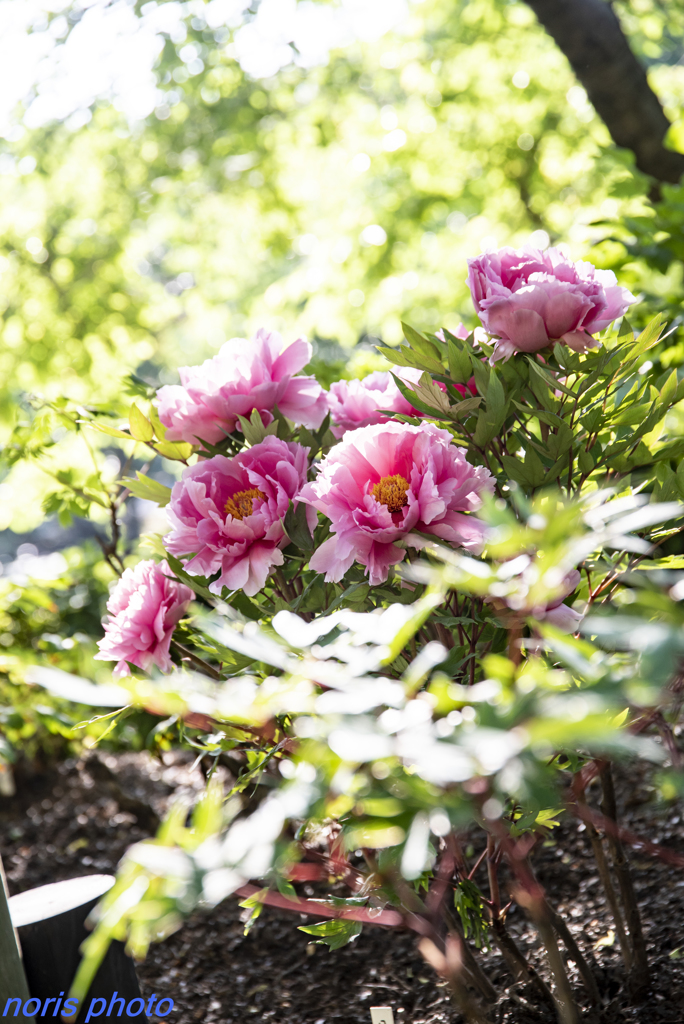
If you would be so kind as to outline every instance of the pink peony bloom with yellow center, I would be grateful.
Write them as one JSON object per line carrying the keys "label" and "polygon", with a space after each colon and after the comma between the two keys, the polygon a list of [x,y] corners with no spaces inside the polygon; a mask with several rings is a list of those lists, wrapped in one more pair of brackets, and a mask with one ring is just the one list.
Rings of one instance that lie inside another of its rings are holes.
{"label": "pink peony bloom with yellow center", "polygon": [[529,247],[519,250],[505,247],[495,252],[488,252],[468,261],[469,272],[467,281],[476,310],[486,330],[498,339],[492,359],[508,358],[515,352],[537,352],[556,341],[563,342],[575,351],[582,352],[597,344],[593,335],[603,330],[623,314],[637,300],[626,288],[619,286],[613,271],[597,269],[586,261],[571,262],[556,247],[542,251]]}
{"label": "pink peony bloom with yellow center", "polygon": [[[172,529],[164,540],[167,551],[186,560],[184,567],[189,574],[210,577],[219,574],[208,588],[219,596],[225,586],[230,590],[242,589],[250,597],[262,589],[272,568],[283,564],[282,548],[289,542],[282,523],[292,500],[296,499],[307,478],[308,448],[267,435],[264,441],[231,458],[218,455],[185,469],[179,482],[174,485],[167,511]],[[306,509],[312,530],[315,523],[315,512]]]}
{"label": "pink peony bloom with yellow center", "polygon": [[249,418],[253,410],[258,410],[265,425],[272,421],[275,406],[297,425],[317,430],[327,413],[327,394],[313,377],[296,375],[311,360],[312,348],[308,341],[300,339],[286,346],[278,333],[259,330],[252,341],[237,338],[226,342],[215,356],[198,366],[180,368],[181,385],[167,385],[159,389],[156,400],[160,420],[166,428],[166,439],[176,442],[183,441],[196,445],[199,439],[215,444],[240,427],[238,416]]}
{"label": "pink peony bloom with yellow center", "polygon": [[310,568],[326,574],[326,581],[339,581],[355,561],[365,566],[371,585],[387,580],[390,567],[405,558],[405,546],[421,547],[422,540],[414,531],[431,534],[437,539],[469,549],[481,547],[485,526],[469,514],[481,505],[481,493],[493,491],[493,478],[485,468],[472,466],[467,462],[465,450],[454,445],[448,432],[426,422],[416,426],[391,421],[348,432],[323,460],[316,480],[303,488],[299,496],[330,519],[332,536],[321,545],[310,560]]}
{"label": "pink peony bloom with yellow center", "polygon": [[165,672],[171,671],[170,645],[174,628],[185,613],[194,595],[190,588],[174,579],[166,562],[156,563],[150,559],[126,569],[117,583],[107,603],[109,618],[104,627],[105,635],[98,643],[100,650],[95,660],[118,661],[114,669],[114,675],[123,676],[131,674],[128,662],[147,672],[154,666]]}

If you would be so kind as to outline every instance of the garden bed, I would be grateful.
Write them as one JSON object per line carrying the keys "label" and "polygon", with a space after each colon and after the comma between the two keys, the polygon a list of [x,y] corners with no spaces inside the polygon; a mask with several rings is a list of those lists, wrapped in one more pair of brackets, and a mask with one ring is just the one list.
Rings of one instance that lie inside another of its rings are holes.
{"label": "garden bed", "polygon": [[[245,937],[241,909],[230,899],[208,914],[194,914],[172,938],[154,948],[138,970],[143,993],[173,998],[172,1024],[243,1024],[248,1020],[295,1024],[370,1024],[370,1005],[392,1005],[397,1024],[438,1024],[455,1019],[445,986],[417,954],[413,935],[367,928],[353,943],[334,953],[310,942],[291,915],[266,908]],[[0,798],[0,846],[11,894],[84,873],[113,872],[127,845],[151,833],[173,797],[192,797],[202,790],[203,778],[186,753],[167,754],[163,765],[146,754],[98,755],[83,761],[70,760],[41,772],[19,771],[15,798]],[[635,1020],[639,1024],[681,1024],[684,1019],[684,873],[633,851],[631,861],[652,967],[652,987],[643,1005],[629,1007],[618,950],[611,942],[611,923],[583,827],[567,818],[535,856],[535,865],[584,952],[594,957],[599,985],[608,1002],[601,1019],[606,1024]],[[684,853],[684,826],[681,807],[658,808],[650,801],[648,778],[637,768],[618,775],[624,825],[654,841]],[[525,1005],[534,995],[513,985],[491,1017],[504,1024],[553,1023],[554,1015],[542,1007]],[[510,931],[543,975],[547,973],[534,930],[517,908],[509,919]],[[483,966],[498,988],[508,987],[509,980],[498,952],[483,954]],[[303,886],[301,895],[314,895],[311,887]],[[569,965],[573,981],[578,984],[573,964]]]}

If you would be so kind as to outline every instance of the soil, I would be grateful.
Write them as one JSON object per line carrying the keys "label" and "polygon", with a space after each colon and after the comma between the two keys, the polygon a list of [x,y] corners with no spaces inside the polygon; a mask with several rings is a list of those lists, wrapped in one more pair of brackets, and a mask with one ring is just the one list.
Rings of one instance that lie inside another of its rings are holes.
{"label": "soil", "polygon": [[[272,1024],[370,1024],[370,1006],[392,1006],[396,1024],[456,1024],[462,1020],[452,1007],[446,987],[418,955],[412,934],[367,927],[353,943],[333,953],[296,929],[306,918],[266,908],[246,936],[241,918],[246,914],[230,899],[210,912],[194,914],[175,935],[153,948],[138,970],[142,993],[175,1000],[169,1024],[243,1024],[248,1021]],[[17,794],[0,798],[0,849],[12,894],[40,885],[89,873],[112,872],[129,844],[153,833],[171,799],[183,795],[193,799],[202,788],[202,775],[183,752],[173,752],[161,762],[146,754],[91,755],[84,761],[69,760],[41,773],[24,769],[17,773]],[[535,855],[535,869],[549,896],[593,966],[605,1004],[598,1013],[584,1011],[583,1020],[604,1024],[684,1024],[684,872],[633,850],[630,859],[652,967],[652,985],[642,1004],[630,1005],[623,968],[584,826],[567,817]],[[656,806],[644,770],[633,768],[617,777],[623,824],[641,836],[684,853],[683,804]],[[497,950],[475,954],[502,998],[489,1015],[498,1024],[554,1024],[556,1014],[536,1001],[535,993],[513,983]],[[548,973],[534,928],[517,908],[508,917],[509,932],[547,981]],[[567,965],[580,1002],[587,1002],[573,962]],[[302,895],[314,895],[310,887],[301,886]]]}

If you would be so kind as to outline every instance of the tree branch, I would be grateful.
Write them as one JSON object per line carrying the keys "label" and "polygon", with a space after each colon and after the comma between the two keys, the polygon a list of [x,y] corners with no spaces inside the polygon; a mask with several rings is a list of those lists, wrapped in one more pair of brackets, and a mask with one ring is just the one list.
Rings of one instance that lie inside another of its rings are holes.
{"label": "tree branch", "polygon": [[649,85],[645,71],[632,51],[611,5],[603,0],[526,0],[543,26],[567,58],[597,112],[605,123],[616,145],[631,149],[635,154],[637,168],[660,181],[677,183],[684,172],[684,155],[665,149],[663,140],[670,125],[658,98]]}

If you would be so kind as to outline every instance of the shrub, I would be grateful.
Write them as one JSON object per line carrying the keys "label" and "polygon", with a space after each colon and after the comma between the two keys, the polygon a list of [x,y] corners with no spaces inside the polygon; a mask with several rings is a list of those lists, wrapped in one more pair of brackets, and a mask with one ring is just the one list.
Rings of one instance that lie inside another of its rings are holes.
{"label": "shrub", "polygon": [[[112,529],[102,548],[116,581],[98,657],[117,661],[118,689],[90,687],[90,701],[155,715],[204,758],[209,782],[188,823],[186,806],[176,805],[154,839],[131,846],[101,907],[73,991],[82,998],[111,938],[125,939],[136,957],[177,927],[192,910],[233,896],[255,915],[267,904],[324,919],[302,929],[335,949],[367,927],[412,928],[424,958],[447,979],[461,1013],[480,1022],[497,995],[472,949],[496,943],[514,979],[529,981],[565,1024],[578,1020],[579,1006],[601,1001],[593,971],[535,876],[534,853],[562,813],[585,822],[610,902],[634,997],[645,991],[649,970],[625,849],[634,839],[615,819],[611,761],[637,757],[660,763],[662,792],[671,799],[683,789],[675,736],[680,713],[682,640],[684,448],[672,410],[684,397],[676,370],[655,378],[650,358],[664,328],[659,316],[637,337],[624,314],[634,298],[609,273],[570,264],[558,252],[508,251],[473,261],[474,299],[491,331],[421,334],[407,326],[405,346],[381,349],[394,375],[334,391],[324,419],[325,392],[305,375],[301,340],[290,349],[271,335],[233,342],[208,365],[182,370],[181,383],[158,397],[142,381],[128,381],[137,396],[122,424],[119,409],[35,403],[33,422],[18,429],[7,452],[12,459],[61,456],[54,423],[89,442],[113,438],[139,471],[111,482],[62,466],[46,507],[65,516],[95,511]],[[169,508],[170,532],[144,538],[145,563],[121,541],[121,510],[130,495]],[[505,925],[513,900],[529,915],[547,953],[551,987],[537,976]],[[464,851],[465,837],[477,835],[490,886],[479,889]],[[326,899],[304,900],[293,886],[304,878],[329,887]],[[68,696],[71,681],[56,668],[48,675],[30,677]],[[584,991],[572,991],[558,943],[578,965]],[[157,456],[181,470],[172,488],[159,479]],[[213,769],[229,763],[235,782],[226,794]],[[604,794],[600,812],[587,797],[587,788],[598,777]],[[285,376],[265,366],[265,337]],[[368,408],[368,396],[388,396],[387,408]],[[684,857],[650,846],[682,868]],[[287,392],[287,416],[276,399]],[[349,895],[331,891],[342,880]]]}

